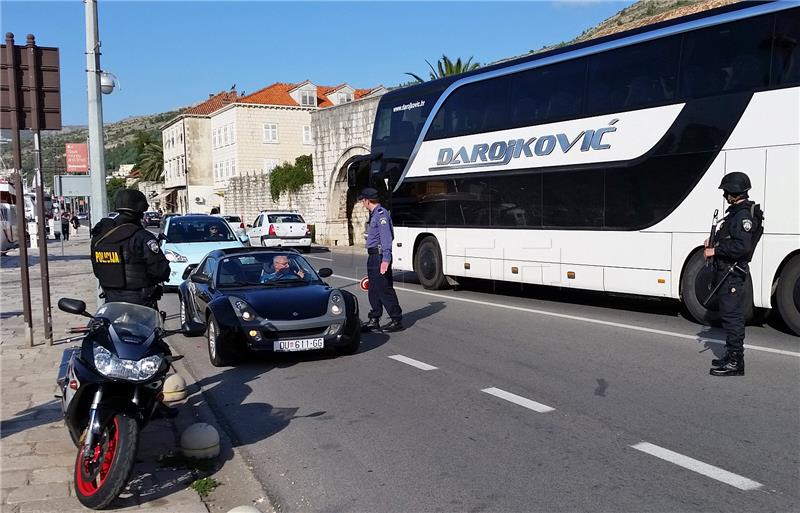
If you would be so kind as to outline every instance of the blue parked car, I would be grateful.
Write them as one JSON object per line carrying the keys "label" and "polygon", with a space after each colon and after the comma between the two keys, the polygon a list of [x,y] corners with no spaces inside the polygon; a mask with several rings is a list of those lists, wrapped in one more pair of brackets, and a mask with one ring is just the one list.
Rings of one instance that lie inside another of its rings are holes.
{"label": "blue parked car", "polygon": [[186,267],[191,264],[197,264],[211,251],[222,249],[244,247],[243,241],[235,235],[225,220],[219,217],[206,215],[182,215],[168,218],[163,231],[159,236],[162,250],[169,261],[171,270],[169,279],[164,285],[168,287],[178,287],[183,281],[182,276]]}

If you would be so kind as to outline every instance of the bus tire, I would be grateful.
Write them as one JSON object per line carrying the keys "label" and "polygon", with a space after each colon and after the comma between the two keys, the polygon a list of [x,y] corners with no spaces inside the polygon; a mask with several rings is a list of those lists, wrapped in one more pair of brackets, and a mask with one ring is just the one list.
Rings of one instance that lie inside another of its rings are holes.
{"label": "bus tire", "polygon": [[[720,316],[718,310],[718,296],[711,299],[706,307],[702,304],[714,286],[714,271],[713,266],[707,265],[702,250],[698,250],[689,258],[681,280],[681,297],[684,308],[690,317],[697,322],[706,325],[718,326],[720,322]],[[745,309],[745,321],[747,322],[753,319],[754,313],[752,281],[748,275],[745,285],[745,295],[744,299]]]}
{"label": "bus tire", "polygon": [[418,279],[421,285],[426,289],[430,289],[435,290],[444,288],[447,283],[446,277],[443,272],[443,266],[442,257],[439,245],[435,237],[428,236],[421,241],[414,255],[413,266]]}
{"label": "bus tire", "polygon": [[778,280],[775,297],[776,305],[781,317],[791,331],[800,336],[800,255],[794,255],[784,267],[781,272]]}

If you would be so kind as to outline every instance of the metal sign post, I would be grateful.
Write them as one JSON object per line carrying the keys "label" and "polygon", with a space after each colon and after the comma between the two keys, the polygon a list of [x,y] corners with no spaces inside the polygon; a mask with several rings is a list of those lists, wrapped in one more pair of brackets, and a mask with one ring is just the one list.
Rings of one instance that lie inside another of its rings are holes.
{"label": "metal sign post", "polygon": [[[30,129],[34,131],[36,192],[39,223],[38,229],[42,290],[42,300],[45,338],[52,344],[52,316],[50,300],[49,271],[47,256],[47,244],[41,157],[40,130],[61,130],[59,53],[57,48],[44,48],[36,46],[34,35],[28,35],[26,46],[15,46],[13,33],[6,33],[6,43],[0,52],[0,66],[3,71],[0,75],[0,129],[11,129],[15,145],[15,165],[17,172],[21,173],[21,160],[19,150],[19,129]],[[20,246],[23,299],[31,346],[33,342],[30,303],[27,251],[25,232],[23,228],[20,232]],[[26,220],[23,198],[24,192],[21,175],[18,180],[17,200],[18,208],[18,219]]]}
{"label": "metal sign post", "polygon": [[29,347],[33,345],[33,335],[29,272],[28,267],[29,263],[27,249],[27,224],[24,199],[24,186],[22,174],[19,116],[20,106],[16,73],[16,53],[14,49],[13,33],[6,33],[6,46],[2,50],[2,62],[5,68],[2,73],[2,81],[8,83],[8,101],[3,103],[9,107],[10,115],[9,125],[12,135],[14,166],[13,182],[15,191],[17,222],[17,239],[20,255],[20,268],[24,322],[26,326],[25,335]]}

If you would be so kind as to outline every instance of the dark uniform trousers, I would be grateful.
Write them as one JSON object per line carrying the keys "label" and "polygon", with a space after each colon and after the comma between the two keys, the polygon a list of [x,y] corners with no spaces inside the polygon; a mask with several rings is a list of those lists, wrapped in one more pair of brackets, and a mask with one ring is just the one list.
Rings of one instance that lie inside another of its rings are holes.
{"label": "dark uniform trousers", "polygon": [[121,289],[103,289],[106,302],[125,302],[143,306],[158,310],[157,303],[157,299],[159,299],[158,288],[154,286],[140,289],[129,290]]}
{"label": "dark uniform trousers", "polygon": [[391,320],[400,321],[402,318],[402,311],[395,291],[393,287],[393,281],[391,263],[385,275],[380,273],[380,267],[382,260],[382,255],[378,253],[368,255],[367,270],[367,274],[369,281],[368,296],[371,307],[368,317],[371,319],[379,319],[384,308]]}
{"label": "dark uniform trousers", "polygon": [[[743,351],[745,332],[744,303],[745,277],[733,271],[728,277],[719,292],[718,304],[721,322],[726,334],[726,348],[731,351]],[[727,269],[716,270],[716,277],[717,283],[721,280],[727,271]]]}

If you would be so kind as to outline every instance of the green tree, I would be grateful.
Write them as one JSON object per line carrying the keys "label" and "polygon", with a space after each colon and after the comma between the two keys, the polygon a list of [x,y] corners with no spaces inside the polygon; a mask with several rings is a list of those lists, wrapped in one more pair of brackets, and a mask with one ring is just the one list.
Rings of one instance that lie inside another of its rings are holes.
{"label": "green tree", "polygon": [[[445,77],[459,74],[479,68],[480,64],[476,62],[472,62],[473,56],[464,61],[459,57],[454,62],[447,56],[442,54],[442,58],[437,61],[437,65],[435,68],[429,61],[425,61],[428,65],[430,69],[429,76],[430,80],[434,80]],[[407,72],[406,74],[410,76],[419,82],[424,82],[424,80],[414,73]]]}
{"label": "green tree", "polygon": [[285,192],[292,194],[297,192],[306,184],[313,183],[313,176],[312,159],[311,155],[301,155],[295,159],[294,165],[286,162],[272,169],[269,176],[270,192],[273,201],[278,201],[281,194]]}
{"label": "green tree", "polygon": [[116,194],[119,190],[126,188],[126,180],[123,178],[112,178],[106,182],[108,209],[110,212],[113,208],[113,201]]}
{"label": "green tree", "polygon": [[140,172],[140,180],[145,181],[163,181],[163,150],[160,142],[151,142],[145,144],[143,148],[139,154],[135,163],[135,168]]}

